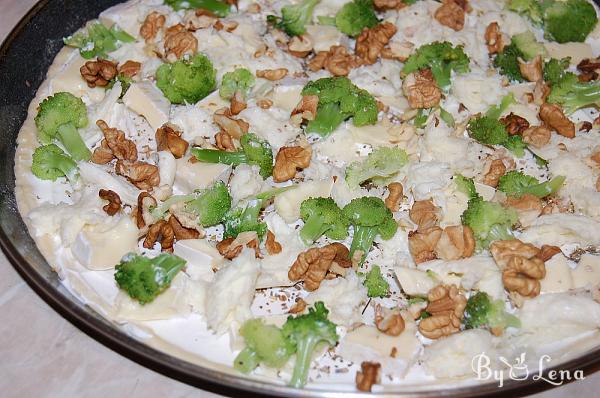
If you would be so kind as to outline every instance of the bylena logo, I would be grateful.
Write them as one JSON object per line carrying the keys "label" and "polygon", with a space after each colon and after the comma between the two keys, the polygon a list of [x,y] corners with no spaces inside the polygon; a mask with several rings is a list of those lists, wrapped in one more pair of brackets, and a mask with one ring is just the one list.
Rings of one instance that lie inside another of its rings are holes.
{"label": "bylena logo", "polygon": [[559,386],[571,380],[584,380],[584,375],[583,370],[576,370],[572,372],[568,370],[550,370],[544,375],[545,368],[551,360],[550,355],[543,355],[538,359],[537,369],[530,372],[526,359],[526,354],[522,353],[511,362],[504,357],[498,357],[498,360],[505,366],[492,368],[490,357],[483,352],[473,357],[471,365],[473,371],[477,376],[477,380],[494,380],[498,382],[498,387],[504,387],[504,379],[519,380],[526,380],[531,375],[533,381],[541,380],[546,382],[555,386]]}

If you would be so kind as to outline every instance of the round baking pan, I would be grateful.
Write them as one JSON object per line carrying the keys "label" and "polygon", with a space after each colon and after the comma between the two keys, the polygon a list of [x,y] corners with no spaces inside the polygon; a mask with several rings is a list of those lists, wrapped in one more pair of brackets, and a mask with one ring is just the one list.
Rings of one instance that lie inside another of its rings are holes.
{"label": "round baking pan", "polygon": [[[211,369],[198,366],[151,348],[127,335],[119,326],[105,319],[93,310],[80,302],[62,286],[58,277],[51,269],[30,237],[17,209],[14,192],[15,183],[14,162],[16,140],[20,127],[27,116],[27,108],[37,89],[44,79],[46,71],[62,45],[62,38],[72,33],[90,19],[96,18],[101,11],[119,2],[112,0],[42,0],[33,7],[11,32],[0,48],[0,160],[0,246],[12,265],[35,292],[62,316],[91,337],[115,351],[144,366],[170,377],[212,392],[233,396],[331,397],[376,395],[385,396],[452,396],[469,397],[487,395],[521,396],[552,387],[547,382],[530,378],[523,381],[505,380],[503,388],[498,388],[496,383],[442,390],[431,387],[398,387],[397,392],[381,394],[343,393],[316,389],[304,390],[293,389],[279,384],[254,381],[246,378],[227,375]],[[600,347],[575,359],[560,365],[561,370],[583,370],[587,376],[600,367]],[[553,369],[545,369],[545,374]]]}

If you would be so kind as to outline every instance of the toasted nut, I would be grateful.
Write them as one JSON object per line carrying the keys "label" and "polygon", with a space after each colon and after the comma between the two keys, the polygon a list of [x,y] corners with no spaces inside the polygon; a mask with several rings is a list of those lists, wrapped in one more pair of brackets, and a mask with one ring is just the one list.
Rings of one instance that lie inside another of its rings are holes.
{"label": "toasted nut", "polygon": [[508,197],[506,201],[506,205],[513,208],[517,211],[520,222],[522,226],[528,226],[542,213],[543,205],[541,199],[536,196],[530,194],[526,194],[519,197]]}
{"label": "toasted nut", "polygon": [[540,118],[546,125],[555,130],[560,134],[568,138],[575,138],[575,125],[564,114],[561,108],[555,104],[544,103],[540,108],[539,115]]}
{"label": "toasted nut", "polygon": [[416,264],[418,264],[436,259],[437,255],[435,251],[437,244],[441,237],[442,229],[436,226],[434,226],[427,229],[422,229],[415,232],[410,232],[408,235],[409,250]]}
{"label": "toasted nut", "polygon": [[395,25],[389,22],[384,22],[371,28],[365,28],[361,33],[356,40],[355,51],[356,56],[361,59],[363,64],[374,64],[377,60],[383,48],[387,45],[391,38],[397,31],[397,29]]}
{"label": "toasted nut", "polygon": [[100,146],[95,149],[90,160],[94,163],[99,164],[105,164],[111,162],[114,158],[112,151],[108,145],[107,139],[103,139]]}
{"label": "toasted nut", "polygon": [[127,160],[118,160],[115,166],[115,172],[119,175],[126,177],[133,185],[142,190],[149,190],[159,185],[160,179],[159,170],[157,166],[145,162],[139,161],[132,162]]}
{"label": "toasted nut", "polygon": [[376,10],[381,11],[394,10],[398,10],[407,6],[402,0],[374,0],[373,4]]}
{"label": "toasted nut", "polygon": [[140,36],[147,42],[152,41],[156,36],[158,32],[162,29],[165,24],[166,20],[165,16],[157,12],[153,12],[147,15],[140,29]]}
{"label": "toasted nut", "polygon": [[124,63],[123,64],[118,66],[118,73],[121,75],[131,78],[138,74],[141,68],[141,63],[136,61],[129,60]]}
{"label": "toasted nut", "polygon": [[101,146],[95,150],[91,160],[95,163],[102,164],[110,162],[114,158],[119,160],[136,161],[138,156],[135,143],[131,140],[125,138],[124,132],[115,128],[110,128],[104,120],[99,120],[95,123],[102,131],[105,138],[101,143]]}
{"label": "toasted nut", "polygon": [[537,148],[541,148],[549,143],[551,138],[551,131],[547,128],[543,126],[534,126],[527,129],[522,133],[523,141]]}
{"label": "toasted nut", "polygon": [[199,8],[200,9],[190,10],[186,11],[183,19],[183,23],[186,29],[190,31],[194,31],[207,28],[213,25],[218,19],[215,14],[205,9]]}
{"label": "toasted nut", "polygon": [[232,115],[237,115],[242,111],[247,108],[247,105],[243,96],[241,92],[240,91],[236,91],[232,97],[230,103],[230,110]]}
{"label": "toasted nut", "polygon": [[381,378],[380,374],[381,370],[381,365],[376,362],[361,362],[361,371],[356,373],[356,377],[355,381],[358,391],[371,392],[372,386],[381,382]]}
{"label": "toasted nut", "polygon": [[393,212],[399,211],[400,205],[403,198],[403,187],[401,183],[397,182],[392,182],[387,186],[389,193],[385,200],[385,204],[388,209]]}
{"label": "toasted nut", "polygon": [[504,163],[501,159],[495,159],[486,165],[487,172],[484,168],[485,173],[482,182],[489,186],[496,187],[498,184],[500,178],[506,173],[507,169]]}
{"label": "toasted nut", "polygon": [[269,255],[274,255],[279,253],[282,251],[282,247],[280,243],[275,240],[275,236],[274,233],[269,230],[267,230],[267,235],[265,243],[265,247]]}
{"label": "toasted nut", "polygon": [[150,226],[147,233],[145,240],[144,238],[143,246],[149,249],[153,248],[155,243],[158,242],[161,244],[161,251],[167,251],[172,252],[175,237],[173,229],[167,221],[163,220],[160,220]]}
{"label": "toasted nut", "polygon": [[489,54],[495,54],[500,53],[504,49],[504,45],[502,35],[500,31],[499,26],[497,22],[491,22],[486,29],[484,38],[488,49]]}
{"label": "toasted nut", "polygon": [[512,256],[509,261],[506,267],[502,272],[502,280],[506,290],[516,292],[525,297],[534,297],[539,295],[541,287],[539,280],[544,278],[546,274],[544,261],[536,257],[528,259],[520,256]]}
{"label": "toasted nut", "polygon": [[288,52],[294,56],[300,58],[304,58],[313,50],[313,45],[312,41],[309,36],[303,35],[299,36],[295,36],[289,41],[288,46]]}
{"label": "toasted nut", "polygon": [[230,116],[220,113],[215,113],[213,116],[213,120],[223,131],[227,133],[231,136],[236,139],[240,139],[242,135],[246,134],[249,129],[249,124],[242,119],[236,119]]}
{"label": "toasted nut", "polygon": [[456,31],[459,31],[463,29],[465,20],[465,10],[453,0],[443,0],[442,5],[436,10],[434,14],[434,18],[442,25],[446,26]]}
{"label": "toasted nut", "polygon": [[273,101],[272,101],[268,99],[260,99],[258,100],[257,101],[257,105],[262,109],[268,109],[273,105]]}
{"label": "toasted nut", "polygon": [[165,56],[169,62],[173,62],[179,59],[185,55],[193,55],[197,52],[198,44],[196,37],[190,32],[186,30],[178,31],[172,33],[167,33],[164,42]]}
{"label": "toasted nut", "polygon": [[511,112],[510,114],[504,117],[499,120],[502,124],[504,124],[509,135],[521,135],[525,130],[529,128],[529,123],[526,119]]}
{"label": "toasted nut", "polygon": [[154,216],[150,212],[150,208],[155,207],[157,204],[156,200],[147,192],[140,192],[137,199],[137,205],[134,210],[132,214],[136,221],[136,225],[138,229],[142,230],[148,225],[153,224],[156,220]]}
{"label": "toasted nut", "polygon": [[433,204],[433,200],[427,200],[415,201],[412,207],[409,211],[409,217],[414,223],[418,225],[418,230],[422,230],[430,228],[436,225],[440,217],[440,209]]}
{"label": "toasted nut", "polygon": [[120,211],[122,202],[118,194],[111,190],[99,189],[99,197],[104,200],[110,202],[104,206],[103,205],[103,209],[109,216],[113,216]]}
{"label": "toasted nut", "polygon": [[556,255],[563,252],[561,250],[558,246],[548,245],[542,245],[540,252],[535,256],[545,262],[549,260]]}
{"label": "toasted nut", "polygon": [[307,303],[301,298],[297,298],[294,305],[289,309],[288,313],[291,314],[298,314],[304,312],[307,306]]}
{"label": "toasted nut", "polygon": [[316,116],[319,98],[317,95],[307,95],[303,96],[301,100],[291,112],[291,120],[297,122],[294,124],[300,125],[303,120],[314,120],[315,116]]}
{"label": "toasted nut", "polygon": [[456,226],[449,226],[444,229],[435,247],[435,252],[438,258],[448,261],[456,260],[462,258],[466,258],[472,256],[475,249],[475,241],[473,233],[470,227],[461,225]]}
{"label": "toasted nut", "polygon": [[378,330],[387,335],[392,336],[398,336],[404,331],[405,327],[405,323],[399,310],[393,310],[383,307],[377,303],[375,310],[375,324]]}
{"label": "toasted nut", "polygon": [[412,53],[414,48],[414,44],[410,42],[406,41],[401,42],[395,41],[391,41],[388,46],[383,48],[381,52],[381,57],[385,59],[392,59],[397,60],[401,62],[405,62],[409,58]]}
{"label": "toasted nut", "polygon": [[230,152],[232,152],[236,150],[236,148],[234,144],[233,139],[229,134],[223,131],[220,132],[215,134],[214,139],[215,137],[215,145],[218,149]]}
{"label": "toasted nut", "polygon": [[438,285],[429,291],[428,296],[429,303],[426,309],[431,315],[431,316],[422,320],[419,324],[419,330],[423,336],[432,339],[437,339],[460,331],[461,322],[463,318],[467,300],[464,295],[460,294],[456,285]]}
{"label": "toasted nut", "polygon": [[421,109],[435,107],[441,99],[441,91],[437,85],[430,69],[425,69],[411,73],[405,77],[402,86],[403,91],[412,109]]}
{"label": "toasted nut", "polygon": [[255,253],[255,258],[263,258],[258,247],[258,237],[255,231],[241,232],[237,237],[233,238],[234,237],[227,238],[216,244],[216,248],[223,257],[230,260],[238,256],[242,251],[245,246],[254,249]]}
{"label": "toasted nut", "polygon": [[285,68],[279,68],[277,69],[273,69],[257,70],[256,72],[256,76],[260,78],[263,78],[271,81],[275,81],[283,79],[288,74],[288,70]]}
{"label": "toasted nut", "polygon": [[512,257],[517,256],[528,259],[538,255],[540,250],[532,244],[523,242],[517,239],[513,239],[511,240],[501,240],[492,242],[489,249],[496,263],[500,269],[504,269]]}
{"label": "toasted nut", "polygon": [[239,25],[239,23],[235,21],[225,21],[217,20],[214,24],[213,26],[216,31],[219,31],[224,30],[228,32],[233,32]]}
{"label": "toasted nut", "polygon": [[167,123],[165,124],[156,131],[155,137],[157,144],[157,151],[168,151],[172,153],[174,157],[178,159],[184,156],[190,144],[181,137],[182,133],[183,132],[176,130],[176,127]]}
{"label": "toasted nut", "polygon": [[88,61],[79,69],[82,77],[90,88],[107,86],[110,81],[116,77],[117,73],[117,65],[113,62],[99,58],[97,61]]}
{"label": "toasted nut", "polygon": [[600,61],[598,58],[592,59],[586,59],[581,60],[579,64],[577,65],[577,69],[581,71],[589,80],[587,81],[598,79],[598,73],[600,70]]}
{"label": "toasted nut", "polygon": [[519,69],[523,77],[525,77],[528,81],[533,82],[537,82],[543,78],[542,69],[542,59],[540,55],[539,55],[529,62],[525,62],[519,59],[518,64],[519,62]]}
{"label": "toasted nut", "polygon": [[247,8],[247,12],[251,14],[256,14],[260,12],[261,10],[261,6],[257,3],[251,3]]}
{"label": "toasted nut", "polygon": [[349,257],[349,250],[342,244],[336,242],[320,248],[315,247],[299,254],[296,260],[292,265],[288,272],[288,278],[292,281],[304,280],[304,286],[306,290],[311,291],[318,289],[321,282],[325,277],[332,264],[336,263],[344,268],[349,268],[351,264]]}
{"label": "toasted nut", "polygon": [[534,90],[532,99],[534,103],[540,105],[544,103],[549,95],[551,90],[548,84],[546,83],[542,80],[538,80],[536,83]]}
{"label": "toasted nut", "polygon": [[337,45],[330,47],[329,51],[320,51],[315,56],[308,64],[309,69],[314,72],[324,69],[328,70],[333,76],[347,76],[350,70],[359,66],[361,62],[356,57],[348,53],[346,47]]}
{"label": "toasted nut", "polygon": [[174,232],[175,238],[178,240],[195,239],[199,239],[200,235],[199,231],[193,228],[187,228],[182,225],[178,218],[173,215],[171,215],[168,221],[170,225]]}
{"label": "toasted nut", "polygon": [[294,146],[292,147],[282,147],[276,155],[275,164],[273,170],[273,182],[283,182],[294,178],[298,169],[303,169],[309,167],[311,159],[312,153],[311,147]]}

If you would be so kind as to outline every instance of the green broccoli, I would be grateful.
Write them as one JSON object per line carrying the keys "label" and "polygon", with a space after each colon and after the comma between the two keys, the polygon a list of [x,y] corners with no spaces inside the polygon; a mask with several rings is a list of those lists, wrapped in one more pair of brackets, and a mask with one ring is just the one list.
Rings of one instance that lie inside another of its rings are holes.
{"label": "green broccoli", "polygon": [[179,257],[168,253],[163,253],[151,259],[134,253],[129,253],[123,257],[120,263],[115,268],[116,271],[114,276],[117,283],[120,288],[126,291],[131,298],[136,300],[141,304],[146,304],[151,302],[160,294],[168,288],[178,272],[185,266],[186,261]]}
{"label": "green broccoli", "polygon": [[224,227],[223,237],[226,238],[235,237],[242,232],[255,231],[261,241],[267,230],[267,225],[259,220],[258,218],[266,200],[257,199],[253,199],[245,203],[232,208],[225,214],[222,220]]}
{"label": "green broccoli", "polygon": [[505,304],[503,300],[492,300],[490,296],[484,292],[477,292],[468,299],[465,311],[464,324],[467,329],[479,328],[500,329],[504,329],[508,327],[520,327],[520,322],[518,318],[511,314],[505,312]]}
{"label": "green broccoli", "polygon": [[109,29],[99,22],[95,22],[88,25],[85,32],[81,32],[63,39],[66,46],[78,48],[82,57],[86,59],[96,58],[94,57],[106,58],[108,53],[112,52],[118,49],[122,43],[132,42],[136,39],[123,31],[115,24]]}
{"label": "green broccoli", "polygon": [[219,89],[219,95],[224,99],[228,100],[232,98],[236,92],[240,92],[243,98],[246,98],[251,89],[255,83],[254,75],[247,69],[243,68],[238,68],[232,72],[228,72],[223,75],[221,86]]}
{"label": "green broccoli", "polygon": [[59,177],[70,176],[71,172],[77,168],[77,164],[69,156],[64,153],[64,151],[54,144],[50,144],[38,147],[33,153],[31,171],[38,179],[56,181]]}
{"label": "green broccoli", "polygon": [[571,60],[570,56],[559,60],[554,58],[552,58],[545,62],[543,69],[543,77],[545,82],[552,86],[560,82],[570,72],[566,72],[570,65]]}
{"label": "green broccoli", "polygon": [[362,264],[371,248],[374,240],[378,234],[385,240],[389,240],[395,235],[398,226],[392,215],[391,211],[387,208],[382,200],[376,197],[360,197],[352,200],[343,208],[343,212],[354,228],[354,234],[350,249],[351,259],[356,251],[361,251],[362,255],[360,263]]}
{"label": "green broccoli", "polygon": [[373,96],[365,90],[360,89],[356,86],[346,77],[328,77],[312,81],[307,84],[302,91],[302,95],[315,95],[319,97],[317,112],[315,119],[309,122],[306,128],[306,132],[315,132],[324,137],[328,135],[340,125],[343,121],[352,117],[354,126],[363,126],[369,124],[374,124],[377,122],[378,112],[377,104]]}
{"label": "green broccoli", "polygon": [[344,215],[333,199],[329,198],[317,197],[319,198],[310,198],[303,201],[300,207],[300,215],[305,224],[300,232],[300,237],[307,246],[311,244],[323,235],[335,240],[344,240],[348,235],[349,222]]}
{"label": "green broccoli", "polygon": [[550,0],[545,0],[542,4],[544,9],[543,20],[543,26],[545,34],[545,38],[559,43],[574,42],[584,42],[587,37],[594,29],[597,23],[597,17],[595,7],[586,0],[568,0],[564,1]]}
{"label": "green broccoli", "polygon": [[306,383],[313,353],[320,343],[325,343],[330,346],[334,346],[339,340],[336,330],[336,325],[327,319],[328,311],[323,302],[316,302],[313,308],[309,308],[309,313],[295,317],[289,316],[282,329],[284,335],[296,346],[296,359],[292,376],[289,385],[296,388],[302,388]]}
{"label": "green broccoli", "polygon": [[203,190],[192,200],[186,203],[185,209],[199,216],[199,224],[205,227],[213,226],[221,222],[222,219],[231,207],[231,197],[226,185],[222,182],[219,181],[209,188]]}
{"label": "green broccoli", "polygon": [[369,154],[366,159],[360,161],[356,161],[347,166],[345,173],[345,180],[351,188],[357,188],[361,184],[369,180],[377,185],[385,185],[409,162],[408,156],[403,149],[396,147],[380,147]]}
{"label": "green broccoli", "polygon": [[389,289],[389,284],[383,276],[380,268],[378,265],[374,265],[370,271],[366,275],[363,283],[367,288],[367,293],[368,297],[384,297],[387,293]]}
{"label": "green broccoli", "polygon": [[526,16],[533,22],[538,25],[542,23],[542,9],[539,0],[509,0],[507,6],[509,10],[513,11]]}
{"label": "green broccoli", "polygon": [[517,212],[513,209],[505,208],[498,203],[486,201],[480,196],[469,200],[467,208],[461,216],[462,224],[470,227],[474,234],[478,248],[487,248],[492,241],[513,239],[511,227],[517,222]]}
{"label": "green broccoli", "polygon": [[245,322],[240,329],[240,333],[244,339],[246,347],[237,355],[234,361],[234,368],[244,373],[249,373],[261,363],[269,367],[278,369],[283,367],[295,350],[294,344],[286,337],[281,329],[276,326],[271,325],[267,325],[260,319],[252,319]]}
{"label": "green broccoli", "polygon": [[175,10],[188,9],[202,9],[207,10],[219,17],[225,17],[229,14],[231,6],[224,1],[216,0],[164,0],[164,4],[165,4],[171,7]]}
{"label": "green broccoli", "polygon": [[558,83],[553,85],[550,94],[546,100],[550,103],[555,103],[560,105],[566,114],[571,114],[581,108],[600,105],[600,82],[596,81],[584,82],[580,82],[575,74],[570,73],[566,73]]}
{"label": "green broccoli", "polygon": [[311,23],[313,10],[320,0],[301,0],[301,2],[297,4],[290,4],[282,7],[281,12],[281,18],[271,15],[267,17],[267,22],[284,31],[290,36],[298,36],[304,34],[306,31],[306,25]]}
{"label": "green broccoli", "polygon": [[471,120],[468,124],[467,128],[470,136],[481,143],[488,145],[502,145],[508,140],[508,134],[504,125],[496,119],[485,116],[481,116]]}
{"label": "green broccoli", "polygon": [[259,166],[260,170],[260,174],[264,179],[272,174],[273,164],[273,154],[270,144],[266,141],[261,139],[256,135],[252,133],[247,133],[241,137],[240,142],[242,149],[241,151],[231,152],[209,149],[192,149],[192,153],[200,162],[215,163],[220,163],[234,165],[245,163]]}
{"label": "green broccoli", "polygon": [[458,190],[463,193],[466,194],[469,199],[477,198],[479,195],[476,190],[473,179],[465,177],[460,174],[454,175],[454,181],[456,185]]}
{"label": "green broccoli", "polygon": [[86,106],[82,100],[67,92],[59,92],[45,99],[39,106],[38,112],[35,118],[35,122],[38,132],[38,140],[43,144],[48,144],[57,139],[64,147],[74,160],[89,160],[91,156],[91,152],[86,145],[77,130],[86,126],[88,122]]}
{"label": "green broccoli", "polygon": [[418,70],[430,68],[437,83],[440,88],[445,89],[451,84],[451,72],[460,73],[466,73],[470,71],[469,62],[469,58],[465,53],[462,46],[453,47],[451,43],[447,42],[435,42],[419,47],[407,60],[402,71],[403,76]]}
{"label": "green broccoli", "polygon": [[488,109],[485,115],[489,118],[495,119],[499,119],[502,114],[513,104],[517,103],[512,93],[509,93],[502,98],[500,104],[492,106]]}
{"label": "green broccoli", "polygon": [[510,80],[518,82],[524,82],[525,80],[520,71],[518,59],[524,57],[524,55],[513,42],[511,44],[505,47],[502,52],[498,53],[494,59],[493,64],[499,71],[500,74],[507,76]]}
{"label": "green broccoli", "polygon": [[413,122],[415,127],[420,129],[425,128],[428,119],[433,109],[433,108],[426,109],[422,108],[418,109],[418,110]]}
{"label": "green broccoli", "polygon": [[170,102],[174,104],[195,103],[204,98],[216,89],[216,72],[210,60],[204,54],[197,54],[188,60],[182,59],[170,64],[163,64],[157,69],[156,76],[156,84]]}
{"label": "green broccoli", "polygon": [[121,93],[120,98],[122,98],[126,93],[130,86],[133,81],[132,77],[127,76],[121,73],[120,73],[112,79],[105,88],[107,90],[112,89],[117,82],[121,82]]}
{"label": "green broccoli", "polygon": [[544,183],[540,183],[535,177],[527,175],[519,171],[512,170],[500,177],[497,189],[505,193],[510,196],[519,197],[525,194],[530,194],[542,198],[555,193],[563,184],[565,180],[565,176],[558,176]]}
{"label": "green broccoli", "polygon": [[508,136],[507,140],[502,144],[505,148],[509,150],[515,157],[522,158],[525,154],[525,150],[528,150],[528,145],[523,141],[522,136],[518,135],[511,135],[513,136]]}
{"label": "green broccoli", "polygon": [[511,43],[515,45],[519,51],[523,54],[523,60],[530,61],[538,55],[542,56],[542,59],[546,54],[546,50],[543,44],[538,42],[534,34],[530,31],[526,31],[516,35],[512,37]]}
{"label": "green broccoli", "polygon": [[370,28],[378,24],[378,20],[374,8],[372,0],[354,0],[345,4],[336,14],[335,19],[335,23],[338,29],[343,33],[349,36],[354,37],[358,36],[364,28]]}

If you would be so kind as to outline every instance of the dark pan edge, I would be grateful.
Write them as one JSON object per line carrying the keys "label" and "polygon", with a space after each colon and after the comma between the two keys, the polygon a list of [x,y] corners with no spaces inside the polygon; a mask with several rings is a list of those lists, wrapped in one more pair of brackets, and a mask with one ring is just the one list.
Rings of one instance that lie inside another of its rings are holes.
{"label": "dark pan edge", "polygon": [[[4,230],[0,227],[0,246],[12,266],[34,291],[55,311],[89,336],[112,350],[141,365],[174,379],[216,393],[230,396],[261,397],[267,395],[287,397],[298,397],[319,396],[323,397],[356,396],[385,396],[385,394],[335,393],[316,390],[298,390],[274,384],[267,384],[235,376],[225,375],[219,372],[186,363],[152,348],[136,340],[114,327],[103,323],[92,317],[80,306],[68,299],[31,267],[18,251]],[[498,388],[492,383],[482,385],[475,391],[469,386],[450,391],[405,393],[401,396],[512,396],[521,396],[549,389],[553,386],[540,380],[529,379],[522,381],[506,380],[503,389]],[[572,370],[581,369],[588,375],[600,369],[600,348],[583,356],[544,371],[544,375],[553,370]],[[0,62],[5,58],[14,40],[47,4],[49,0],[41,0],[33,6],[10,32],[0,47]],[[15,159],[10,159],[11,167]]]}

